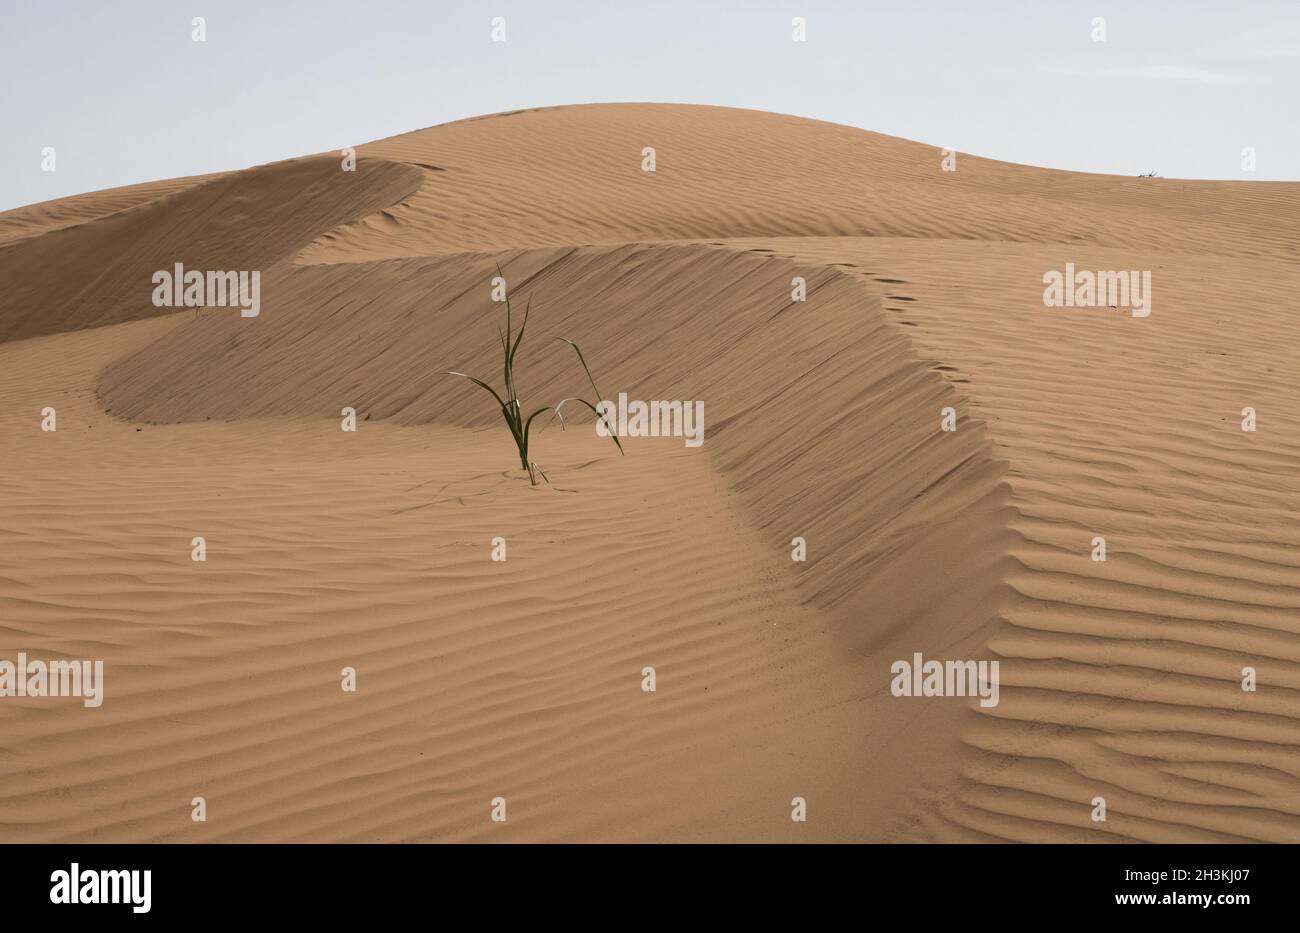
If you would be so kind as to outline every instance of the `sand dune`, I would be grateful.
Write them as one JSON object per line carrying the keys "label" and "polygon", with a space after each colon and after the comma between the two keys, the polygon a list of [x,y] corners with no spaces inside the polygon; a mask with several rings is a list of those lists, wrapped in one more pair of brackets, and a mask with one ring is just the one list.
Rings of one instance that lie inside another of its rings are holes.
{"label": "sand dune", "polygon": [[[1046,171],[963,156],[943,173],[937,148],[845,127],[750,111],[662,105],[595,105],[499,114],[363,145],[353,174],[331,153],[229,174],[85,195],[0,215],[0,371],[7,470],[0,480],[0,657],[103,658],[107,672],[103,707],[30,696],[0,701],[0,840],[1300,841],[1300,557],[1296,358],[1300,198],[1295,185],[1134,179]],[[492,404],[445,368],[500,377],[489,282],[498,266],[532,316],[519,370],[525,396],[540,405],[585,390],[581,369],[553,333],[578,338],[606,396],[703,400],[706,442],[629,437],[624,458],[582,418],[535,440],[552,485],[530,488]],[[154,308],[149,275],[179,261],[193,268],[262,270],[262,314]],[[1043,275],[1065,267],[1152,271],[1152,312],[1043,306]],[[914,656],[1000,661],[1001,701],[892,695],[891,663]],[[208,539],[207,562],[190,560],[192,536]],[[506,823],[488,819],[495,796],[509,800]],[[358,692],[340,690],[341,668],[358,670]],[[43,407],[58,409],[58,431],[40,431]],[[191,821],[192,797],[208,799],[208,821]],[[1258,691],[1241,690],[1242,667],[1258,669]],[[794,796],[807,799],[807,823],[790,820]],[[340,431],[340,410],[351,406],[360,430]],[[792,538],[807,539],[808,561],[791,561]],[[508,540],[508,561],[489,559],[496,536]],[[1240,429],[1245,406],[1258,411],[1258,431]],[[641,171],[643,147],[656,148],[656,172]],[[655,667],[657,691],[641,691],[643,667]],[[1094,536],[1107,538],[1106,562],[1091,559]]]}

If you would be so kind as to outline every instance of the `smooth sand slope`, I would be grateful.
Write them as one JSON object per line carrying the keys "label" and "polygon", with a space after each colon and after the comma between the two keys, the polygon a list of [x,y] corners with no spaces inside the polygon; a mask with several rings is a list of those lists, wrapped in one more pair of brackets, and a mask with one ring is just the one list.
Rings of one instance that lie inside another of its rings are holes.
{"label": "smooth sand slope", "polygon": [[[95,193],[0,214],[0,438],[0,656],[105,660],[105,704],[87,710],[75,699],[0,697],[0,840],[664,840],[1075,841],[1300,840],[1300,461],[1297,323],[1300,193],[1294,184],[1167,181],[1054,172],[961,156],[951,173],[931,146],[791,117],[702,106],[599,105],[499,114],[363,145],[355,174],[330,154],[221,175]],[[571,352],[549,335],[577,338],[606,396],[705,401],[705,444],[692,450],[676,438],[629,438],[624,458],[582,418],[533,442],[553,485],[530,488],[491,400],[444,368],[501,378],[489,282],[497,265],[533,316],[518,368],[524,399],[542,405],[586,388]],[[155,309],[150,274],[180,261],[188,268],[262,270],[262,313]],[[913,656],[1000,661],[1000,702],[892,696],[890,664]],[[1152,271],[1152,311],[1044,307],[1042,275],[1065,267]],[[360,413],[357,433],[339,430],[345,405]],[[189,559],[194,535],[208,539],[207,562]],[[807,799],[808,822],[791,822],[792,797]],[[793,537],[807,539],[808,562],[790,561]],[[358,692],[340,690],[341,668],[358,671]],[[57,408],[58,431],[40,431],[43,407]],[[507,822],[488,818],[495,796],[507,798]],[[208,821],[191,821],[193,797],[207,798]],[[1258,411],[1258,431],[1240,430],[1244,406]],[[657,692],[641,691],[643,667],[656,668]],[[1245,666],[1258,670],[1258,691],[1240,689]],[[807,301],[791,301],[793,277],[807,280]],[[643,147],[656,148],[656,172],[641,171]],[[508,560],[489,559],[496,536],[507,539]],[[939,430],[944,407],[957,412],[957,431]],[[1099,534],[1109,559],[1090,559]]]}

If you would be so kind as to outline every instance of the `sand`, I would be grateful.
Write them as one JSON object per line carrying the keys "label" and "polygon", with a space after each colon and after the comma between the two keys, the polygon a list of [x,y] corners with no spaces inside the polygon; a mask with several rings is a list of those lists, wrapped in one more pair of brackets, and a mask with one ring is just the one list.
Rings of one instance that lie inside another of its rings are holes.
{"label": "sand", "polygon": [[[331,153],[235,172],[97,192],[0,214],[0,515],[0,658],[102,659],[105,699],[0,697],[0,841],[1300,841],[1300,381],[1297,377],[1300,185],[1085,176],[960,156],[952,173],[932,146],[792,117],[719,108],[638,104],[565,107],[480,117],[361,146],[355,173]],[[490,284],[497,265],[533,315],[518,367],[524,399],[544,405],[586,389],[571,353],[548,335],[576,338],[607,397],[703,400],[706,441],[626,437],[624,457],[582,417],[536,434],[533,452],[552,482],[531,488],[491,400],[446,368],[501,379]],[[180,262],[193,269],[262,270],[262,313],[155,308],[149,276]],[[1152,310],[1044,307],[1043,274],[1068,263],[1091,270],[1150,270]],[[999,661],[1000,699],[894,696],[890,665],[914,657]],[[358,411],[356,432],[339,430],[346,406]],[[40,430],[44,407],[57,409],[57,431]],[[806,539],[807,561],[791,560],[792,538]],[[206,561],[191,560],[193,537],[206,538]],[[641,171],[644,147],[656,149],[656,172]]]}

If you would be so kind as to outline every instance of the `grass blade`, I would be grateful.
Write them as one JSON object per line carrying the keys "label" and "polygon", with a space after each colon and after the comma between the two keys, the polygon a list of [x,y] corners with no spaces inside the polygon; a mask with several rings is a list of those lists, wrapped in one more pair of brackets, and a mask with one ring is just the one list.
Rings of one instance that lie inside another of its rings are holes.
{"label": "grass blade", "polygon": [[561,406],[568,401],[576,401],[588,407],[598,418],[604,422],[611,438],[615,443],[621,454],[626,455],[617,434],[609,423],[608,417],[597,409],[592,403],[579,397],[570,397],[562,400],[554,407],[555,415],[560,419],[563,430],[564,424],[560,411]]}
{"label": "grass blade", "polygon": [[491,393],[498,403],[504,409],[506,405],[492,387],[483,381],[462,372],[450,371],[444,371],[442,375],[453,375],[465,378]]}
{"label": "grass blade", "polygon": [[508,354],[511,370],[513,370],[513,364],[525,331],[528,320],[531,303],[531,295],[525,307],[525,316],[519,332],[514,342],[513,347]]}

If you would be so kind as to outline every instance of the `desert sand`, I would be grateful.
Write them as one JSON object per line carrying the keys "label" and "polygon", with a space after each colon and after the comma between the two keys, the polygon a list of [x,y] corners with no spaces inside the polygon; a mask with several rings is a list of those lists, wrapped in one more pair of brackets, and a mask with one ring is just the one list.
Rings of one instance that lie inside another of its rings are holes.
{"label": "desert sand", "polygon": [[[89,709],[75,698],[0,697],[0,841],[691,841],[1050,842],[1300,841],[1300,315],[1300,185],[1083,175],[959,156],[949,172],[937,147],[796,117],[710,107],[628,103],[498,113],[359,146],[355,173],[334,152],[240,171],[97,192],[0,214],[0,658],[103,659],[104,703]],[[530,487],[495,405],[449,368],[500,381],[496,265],[532,316],[517,368],[526,402],[546,405],[587,388],[559,334],[578,340],[605,397],[704,400],[705,442],[626,437],[624,457],[582,417],[535,433],[534,450],[551,483]],[[262,271],[261,314],[154,307],[150,275],[174,267]],[[892,695],[891,663],[914,656],[999,660],[1001,701]],[[1151,310],[1045,307],[1043,273],[1065,267],[1152,272]],[[340,430],[343,408],[356,408],[357,431]],[[191,560],[193,537],[206,538],[206,561]]]}

